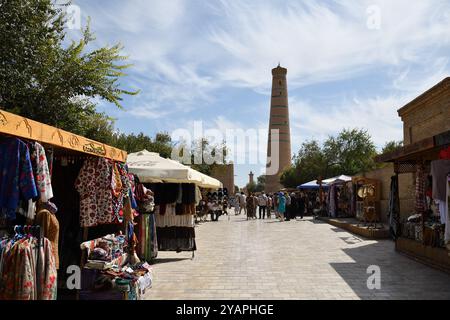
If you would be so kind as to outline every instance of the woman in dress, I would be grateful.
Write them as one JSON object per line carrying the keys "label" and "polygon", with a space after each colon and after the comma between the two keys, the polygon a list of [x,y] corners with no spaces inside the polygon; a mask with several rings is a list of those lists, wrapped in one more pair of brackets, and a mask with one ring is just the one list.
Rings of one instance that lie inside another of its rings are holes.
{"label": "woman in dress", "polygon": [[254,197],[252,193],[249,193],[249,194],[246,199],[247,218],[247,220],[256,216],[255,212],[256,212],[255,202]]}

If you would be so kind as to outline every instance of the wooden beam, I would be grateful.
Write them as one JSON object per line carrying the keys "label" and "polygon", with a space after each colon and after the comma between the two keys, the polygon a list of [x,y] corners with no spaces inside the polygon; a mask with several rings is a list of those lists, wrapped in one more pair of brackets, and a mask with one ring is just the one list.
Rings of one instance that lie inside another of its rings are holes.
{"label": "wooden beam", "polygon": [[20,116],[1,110],[0,111],[0,133],[2,133],[18,137],[37,141],[43,143],[76,151],[87,154],[108,158],[116,161],[125,162],[128,154],[124,151],[107,145],[48,125]]}

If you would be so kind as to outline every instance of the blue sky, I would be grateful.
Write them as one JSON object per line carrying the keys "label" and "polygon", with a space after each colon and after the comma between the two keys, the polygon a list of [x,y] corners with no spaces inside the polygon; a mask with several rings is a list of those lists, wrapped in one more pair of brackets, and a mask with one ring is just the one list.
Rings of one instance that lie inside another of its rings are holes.
{"label": "blue sky", "polygon": [[[223,131],[228,128],[267,129],[270,99],[271,71],[278,63],[287,68],[292,142],[293,153],[298,150],[303,141],[314,138],[322,140],[344,128],[366,128],[380,148],[387,140],[402,140],[402,125],[396,110],[409,101],[450,74],[448,53],[450,49],[450,2],[446,0],[422,1],[395,0],[349,1],[338,0],[320,1],[284,1],[155,0],[73,0],[81,8],[82,26],[91,17],[91,28],[97,38],[92,46],[112,45],[120,42],[133,65],[121,83],[125,88],[142,90],[140,96],[125,97],[123,112],[110,104],[100,101],[99,109],[118,119],[115,126],[121,131],[129,133],[142,131],[152,136],[157,132],[166,131],[170,133],[179,128],[191,129],[193,121],[203,121],[204,128],[216,128]],[[259,174],[262,169],[260,165],[236,165],[236,183],[241,186],[245,185],[250,170]],[[81,36],[78,30],[69,30],[69,40]]]}

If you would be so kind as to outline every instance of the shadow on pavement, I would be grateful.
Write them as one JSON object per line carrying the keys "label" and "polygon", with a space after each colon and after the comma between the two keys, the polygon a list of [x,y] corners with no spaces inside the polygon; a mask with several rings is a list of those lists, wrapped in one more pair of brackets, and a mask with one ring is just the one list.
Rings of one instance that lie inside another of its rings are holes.
{"label": "shadow on pavement", "polygon": [[188,257],[184,258],[157,258],[153,260],[152,259],[152,264],[159,264],[175,262],[186,260],[191,260],[191,257]]}
{"label": "shadow on pavement", "polygon": [[[381,299],[385,300],[398,299],[402,300],[409,299],[436,299],[441,300],[450,298],[450,276],[442,272],[416,262],[402,256],[395,251],[393,242],[391,246],[387,246],[386,240],[378,242],[351,248],[342,249],[355,262],[341,263],[329,263],[334,269],[360,299]],[[371,266],[376,266],[380,268],[380,280],[381,288],[372,290],[368,288],[368,284],[374,284],[374,274],[367,269]],[[345,238],[340,238],[347,242],[352,240]],[[360,241],[350,244],[364,243],[360,238]]]}

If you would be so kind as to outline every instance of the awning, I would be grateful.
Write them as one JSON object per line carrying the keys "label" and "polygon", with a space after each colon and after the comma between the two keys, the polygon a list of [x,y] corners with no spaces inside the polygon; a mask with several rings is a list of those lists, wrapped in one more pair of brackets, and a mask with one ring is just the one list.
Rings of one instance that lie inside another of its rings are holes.
{"label": "awning", "polygon": [[[306,190],[319,189],[319,183],[318,185],[317,180],[313,180],[313,181],[308,182],[301,185],[297,186],[297,189],[304,189]],[[323,188],[327,188],[328,187],[326,183],[322,182],[322,186]]]}
{"label": "awning", "polygon": [[336,183],[344,182],[348,182],[352,180],[352,177],[350,176],[344,175],[340,175],[335,177],[323,180],[323,183],[330,185]]}
{"label": "awning", "polygon": [[142,150],[142,151],[134,153],[128,155],[127,164],[130,172],[136,174],[139,178],[141,182],[146,183],[162,182],[173,183],[194,183],[200,187],[207,188],[221,188],[222,184],[219,180],[212,178],[178,162],[170,159],[166,159],[162,157],[157,153]]}

